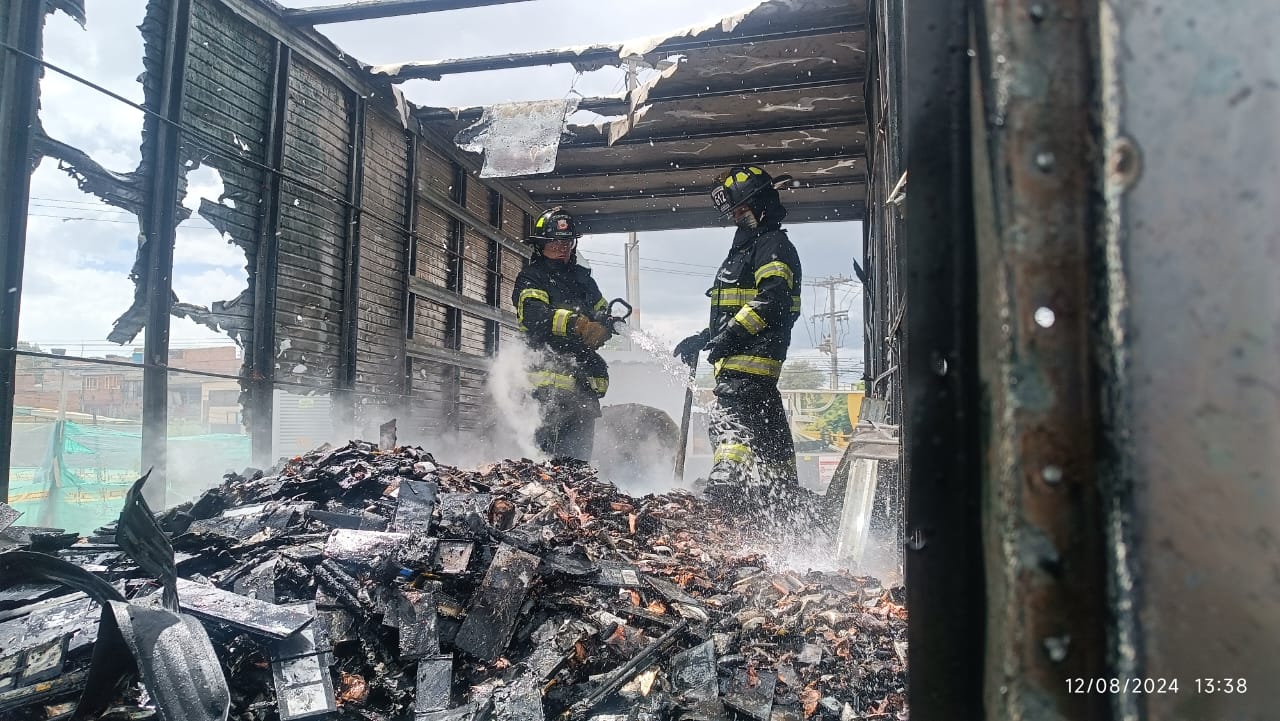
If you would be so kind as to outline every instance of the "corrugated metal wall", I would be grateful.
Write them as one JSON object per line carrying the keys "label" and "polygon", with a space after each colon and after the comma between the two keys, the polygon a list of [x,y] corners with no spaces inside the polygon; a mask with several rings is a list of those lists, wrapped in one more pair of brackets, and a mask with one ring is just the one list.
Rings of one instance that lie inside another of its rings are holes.
{"label": "corrugated metal wall", "polygon": [[[245,250],[248,269],[256,267],[258,240],[264,209],[260,203],[267,178],[262,168],[266,157],[265,139],[268,127],[271,78],[263,69],[271,67],[274,48],[272,40],[214,0],[193,1],[184,96],[183,157],[217,169],[223,181],[223,196],[233,203],[203,202],[199,210],[202,217],[231,236],[232,241]],[[250,284],[240,301],[227,311],[238,316],[234,322],[250,330],[241,337],[249,343],[253,337],[254,282]],[[185,252],[180,241],[175,250],[175,259],[183,260]],[[201,302],[199,298],[180,298],[189,302]]]}
{"label": "corrugated metal wall", "polygon": [[[296,59],[290,69],[281,200],[281,228],[277,290],[277,341],[281,348],[276,378],[333,387],[340,357],[345,255],[346,210],[335,199],[346,198],[349,169],[349,97],[345,89],[304,60]],[[298,181],[306,178],[310,188]]]}
{"label": "corrugated metal wall", "polygon": [[408,237],[406,200],[410,169],[406,134],[400,123],[377,112],[369,112],[365,124],[364,165],[361,206],[362,210],[359,275],[359,300],[356,367],[356,391],[367,396],[362,404],[392,405],[392,397],[403,392],[404,344],[405,261]]}
{"label": "corrugated metal wall", "polygon": [[[291,392],[338,393],[335,419],[355,421],[355,429],[334,428],[338,438],[349,429],[359,433],[398,415],[402,431],[438,433],[457,427],[476,429],[485,425],[484,362],[504,338],[513,338],[514,314],[509,297],[523,260],[518,250],[531,204],[502,189],[497,227],[492,223],[493,191],[447,142],[421,133],[414,143],[386,90],[370,87],[325,45],[271,20],[271,10],[239,0],[194,0],[188,68],[186,156],[218,168],[235,207],[208,204],[207,215],[247,251],[250,287],[241,300],[242,328],[253,325],[254,291],[274,288],[275,381]],[[273,76],[279,44],[293,51],[284,66],[282,151],[279,169],[270,171]],[[278,251],[273,278],[257,278],[259,243],[279,213]],[[279,176],[279,208],[267,207],[273,180]],[[341,409],[347,401],[355,408],[354,416]],[[353,144],[353,126],[362,132]]]}

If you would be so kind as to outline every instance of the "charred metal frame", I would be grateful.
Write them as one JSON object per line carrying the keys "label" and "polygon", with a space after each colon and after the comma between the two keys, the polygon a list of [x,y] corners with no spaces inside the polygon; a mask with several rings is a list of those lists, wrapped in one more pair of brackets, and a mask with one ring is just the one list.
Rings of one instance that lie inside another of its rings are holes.
{"label": "charred metal frame", "polygon": [[[645,99],[646,105],[658,105],[663,103],[740,96],[745,97],[750,94],[803,90],[821,90],[865,82],[865,76],[861,73],[842,77],[754,87],[750,89],[736,88],[717,88],[695,93],[669,93],[654,92]],[[471,122],[481,119],[484,108],[475,107],[461,110],[456,113],[436,108],[423,108],[415,111],[414,116],[425,122],[445,120],[461,120]],[[578,105],[578,110],[586,110],[605,115],[622,115],[631,109],[625,99],[603,97],[595,97],[582,99]]]}
{"label": "charred metal frame", "polygon": [[349,142],[346,218],[344,243],[345,271],[343,286],[343,313],[340,340],[340,360],[338,380],[338,398],[339,428],[354,429],[356,400],[354,392],[357,374],[358,338],[362,197],[364,170],[366,100],[359,92],[351,92],[348,96],[349,114],[348,118]]}
{"label": "charred metal frame", "polygon": [[265,185],[257,251],[254,296],[253,344],[250,383],[250,429],[252,458],[255,465],[264,469],[271,466],[276,356],[275,323],[277,287],[274,281],[278,272],[279,248],[281,181],[280,171],[283,167],[288,97],[289,69],[293,51],[277,39],[271,73],[273,78],[269,110],[269,123],[265,148],[267,164],[273,169],[263,175]]}
{"label": "charred metal frame", "polygon": [[[620,65],[624,62],[620,57],[621,46],[601,45],[579,51],[561,49],[416,64],[406,62],[398,72],[386,76],[392,83],[413,79],[438,79],[444,75],[558,64],[572,64],[580,66],[607,65]],[[697,50],[754,43],[779,41],[855,32],[865,29],[865,22],[840,25],[794,29],[769,33],[730,35],[699,40],[669,41],[653,51],[671,55]]]}
{"label": "charred metal frame", "polygon": [[[974,206],[978,215],[979,305],[1000,310],[981,314],[980,384],[988,390],[984,435],[991,440],[984,466],[988,649],[985,693],[988,713],[996,717],[1025,717],[1050,704],[1061,717],[1103,719],[1110,717],[1108,696],[1071,693],[1063,678],[1112,678],[1107,659],[1108,619],[1104,551],[1106,525],[1098,483],[1099,400],[1095,393],[1091,250],[1097,219],[1101,164],[1092,139],[1096,126],[1091,113],[1098,99],[1095,4],[1087,0],[1063,0],[1048,10],[1034,0],[982,3],[974,10],[973,43],[976,53],[974,132]],[[1051,86],[1035,79],[1051,76]]]}
{"label": "charred metal frame", "polygon": [[[0,156],[0,261],[0,407],[0,502],[8,499],[12,437],[13,406],[21,293],[26,244],[27,214],[30,190],[32,147],[38,100],[38,82],[41,67],[34,61],[6,49],[0,49],[0,138],[4,151]],[[42,25],[45,9],[41,0],[22,0],[11,4],[7,12],[7,25],[0,30],[6,44],[32,56],[40,55]]]}
{"label": "charred metal frame", "polygon": [[976,261],[971,178],[969,92],[969,6],[962,0],[914,0],[906,5],[905,143],[912,188],[906,200],[908,219],[905,236],[907,305],[913,310],[906,317],[904,446],[911,463],[909,482],[906,574],[908,605],[911,610],[909,630],[910,706],[913,717],[983,719],[985,604],[982,540],[980,400],[978,378]]}
{"label": "charred metal frame", "polygon": [[347,22],[370,19],[436,12],[467,8],[509,4],[529,0],[366,0],[362,2],[352,2],[318,7],[286,9],[282,12],[288,22],[300,25],[311,25]]}
{"label": "charred metal frame", "polygon": [[414,319],[416,311],[416,296],[411,286],[411,280],[416,272],[418,257],[417,215],[418,211],[419,133],[414,129],[406,129],[405,140],[408,157],[405,204],[406,212],[406,244],[402,280],[404,285],[402,330],[403,342],[401,348],[403,371],[403,380],[402,391],[406,405],[412,403],[412,366],[408,345],[414,334]]}
{"label": "charred metal frame", "polygon": [[191,0],[177,0],[169,4],[166,34],[165,66],[162,76],[158,127],[155,131],[155,166],[153,170],[146,227],[148,308],[144,342],[143,397],[142,454],[143,467],[150,469],[152,482],[146,485],[147,500],[153,507],[164,508],[167,484],[168,384],[169,333],[172,303],[172,272],[174,245],[176,238],[178,197],[181,172],[179,155],[188,33],[191,13]]}

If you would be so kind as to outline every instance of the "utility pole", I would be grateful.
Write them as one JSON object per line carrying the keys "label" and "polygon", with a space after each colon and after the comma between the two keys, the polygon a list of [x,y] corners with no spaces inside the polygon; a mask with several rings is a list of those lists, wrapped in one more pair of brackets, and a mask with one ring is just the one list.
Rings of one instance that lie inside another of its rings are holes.
{"label": "utility pole", "polygon": [[[634,308],[639,306],[639,282],[640,260],[638,242],[638,234],[630,231],[624,250],[624,258],[626,297],[627,302]],[[633,314],[628,320],[628,325],[633,329],[639,329],[638,318],[633,309]],[[633,343],[628,335],[628,348],[633,349]]]}
{"label": "utility pole", "polygon": [[831,388],[835,390],[839,388],[839,343],[838,334],[840,321],[848,321],[848,310],[836,310],[836,288],[851,282],[851,278],[843,277],[829,277],[814,282],[814,286],[826,288],[828,293],[828,311],[825,313],[813,314],[812,319],[824,319],[828,321],[828,335],[819,345],[819,349],[830,354],[830,380]]}

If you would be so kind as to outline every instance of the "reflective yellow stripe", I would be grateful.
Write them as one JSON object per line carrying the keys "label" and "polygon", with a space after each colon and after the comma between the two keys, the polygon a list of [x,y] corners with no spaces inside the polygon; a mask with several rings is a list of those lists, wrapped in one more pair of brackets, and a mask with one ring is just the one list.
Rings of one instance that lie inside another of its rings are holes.
{"label": "reflective yellow stripe", "polygon": [[713,372],[717,375],[724,370],[728,370],[776,378],[780,376],[782,365],[781,361],[762,357],[742,355],[737,355],[724,358],[716,362]]}
{"label": "reflective yellow stripe", "polygon": [[605,309],[609,306],[605,299],[601,298],[595,305],[593,308],[594,311],[600,311]]}
{"label": "reflective yellow stripe", "polygon": [[606,377],[588,377],[588,384],[593,391],[602,396],[607,393],[609,386],[609,379]]}
{"label": "reflective yellow stripe", "polygon": [[758,293],[757,289],[725,288],[713,289],[711,297],[713,306],[738,308],[755,299]]}
{"label": "reflective yellow stripe", "polygon": [[527,330],[523,325],[523,319],[524,305],[527,300],[532,299],[538,300],[549,305],[550,299],[547,292],[539,289],[529,288],[522,291],[518,297],[517,308],[517,319],[522,331]]}
{"label": "reflective yellow stripe", "polygon": [[713,456],[713,463],[718,463],[722,461],[744,464],[751,464],[754,460],[754,455],[750,447],[744,444],[736,443],[724,443],[716,446]]}
{"label": "reflective yellow stripe", "polygon": [[554,311],[552,323],[552,334],[558,336],[566,336],[568,331],[568,323],[573,313],[569,310],[561,309]]}
{"label": "reflective yellow stripe", "polygon": [[802,299],[800,295],[792,295],[791,313],[799,313],[801,310],[801,301]]}
{"label": "reflective yellow stripe", "polygon": [[573,376],[547,371],[538,371],[529,374],[529,379],[533,387],[551,387],[569,390],[573,390],[578,387],[575,379]]}
{"label": "reflective yellow stripe", "polygon": [[744,327],[751,334],[756,335],[767,327],[766,321],[750,306],[744,306],[734,315],[734,320]]}
{"label": "reflective yellow stripe", "polygon": [[777,276],[785,279],[789,288],[794,288],[794,275],[792,269],[787,265],[780,261],[773,261],[762,266],[756,270],[754,278],[757,286],[766,278]]}

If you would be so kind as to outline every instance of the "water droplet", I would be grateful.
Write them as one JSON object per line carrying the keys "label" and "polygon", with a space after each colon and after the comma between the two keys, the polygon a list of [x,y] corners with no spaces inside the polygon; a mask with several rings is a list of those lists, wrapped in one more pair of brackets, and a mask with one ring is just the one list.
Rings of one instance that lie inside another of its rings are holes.
{"label": "water droplet", "polygon": [[1037,154],[1035,158],[1036,166],[1041,170],[1047,172],[1053,169],[1055,162],[1055,157],[1052,152],[1044,151]]}
{"label": "water droplet", "polygon": [[938,357],[934,359],[933,368],[934,372],[939,376],[945,376],[948,371],[948,363],[946,359],[941,357]]}
{"label": "water droplet", "polygon": [[1041,328],[1049,328],[1053,326],[1056,320],[1056,315],[1053,310],[1045,306],[1041,306],[1034,313],[1034,320]]}
{"label": "water droplet", "polygon": [[1045,7],[1039,3],[1034,3],[1029,9],[1029,14],[1032,20],[1038,23],[1043,21],[1046,18],[1047,14]]}
{"label": "water droplet", "polygon": [[974,49],[971,48],[966,51],[967,56],[971,58],[976,57],[977,53]]}
{"label": "water droplet", "polygon": [[909,549],[913,551],[921,551],[926,547],[927,542],[925,535],[922,530],[917,528],[911,534],[906,540],[906,544]]}
{"label": "water droplet", "polygon": [[1050,464],[1043,467],[1041,475],[1044,482],[1051,485],[1055,485],[1061,482],[1063,478],[1063,469],[1059,466]]}
{"label": "water droplet", "polygon": [[1047,637],[1042,641],[1051,660],[1056,663],[1062,662],[1067,657],[1070,641],[1070,635],[1064,635],[1060,637]]}

